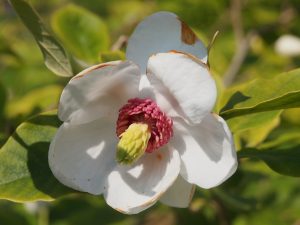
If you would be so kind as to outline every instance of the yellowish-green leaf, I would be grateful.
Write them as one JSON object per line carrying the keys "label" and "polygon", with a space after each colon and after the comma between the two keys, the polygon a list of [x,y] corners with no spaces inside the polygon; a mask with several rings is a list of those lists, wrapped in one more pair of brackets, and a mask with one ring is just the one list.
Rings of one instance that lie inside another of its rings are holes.
{"label": "yellowish-green leaf", "polygon": [[[279,114],[277,117],[275,114],[275,117],[267,122],[263,123],[263,125],[254,127],[255,128],[248,129],[238,133],[238,136],[245,142],[245,146],[248,147],[254,147],[256,146],[266,139],[268,135],[273,129],[279,125],[280,121]],[[253,115],[246,115],[248,116],[241,117],[239,118],[243,118],[251,116]],[[253,118],[254,120],[257,118]],[[262,114],[264,113],[259,113]]]}
{"label": "yellowish-green leaf", "polygon": [[86,60],[90,62],[97,62],[102,51],[107,51],[109,46],[109,37],[107,28],[105,24],[100,17],[85,9],[75,5],[71,4],[56,11],[53,16],[51,22],[54,31],[62,41],[67,48],[78,58]]}
{"label": "yellowish-green leaf", "polygon": [[283,119],[284,119],[289,122],[289,123],[294,124],[299,126],[300,125],[300,121],[299,117],[300,113],[300,108],[292,108],[290,109],[284,110],[283,114],[282,115]]}
{"label": "yellowish-green leaf", "polygon": [[62,87],[57,85],[51,85],[49,86],[36,89],[33,90],[26,95],[21,98],[8,102],[8,104],[6,108],[6,116],[9,118],[14,118],[18,116],[27,116],[34,111],[47,111],[57,107],[57,103],[62,90]]}
{"label": "yellowish-green leaf", "polygon": [[126,56],[125,56],[124,52],[120,51],[108,51],[100,53],[100,61],[102,62],[106,62],[120,60],[125,60]]}
{"label": "yellowish-green leaf", "polygon": [[29,30],[35,38],[37,43],[40,48],[43,55],[45,64],[49,70],[58,75],[63,76],[72,76],[73,74],[70,62],[66,53],[62,46],[59,43],[47,30],[38,14],[30,5],[27,1],[23,0],[10,0],[11,3],[16,12],[24,24]]}
{"label": "yellowish-green leaf", "polygon": [[[253,135],[255,132],[255,130],[260,129],[265,130],[265,135],[263,136],[267,135],[267,130],[271,131],[272,124],[277,123],[273,121],[277,121],[281,113],[281,110],[276,110],[274,111],[255,113],[238,117],[235,117],[227,119],[227,123],[228,123],[232,132],[239,135],[243,132],[247,133],[249,131],[253,130]],[[236,93],[240,90],[243,90],[247,84],[240,84],[242,85],[237,85],[223,91],[220,95],[222,96],[220,100],[217,105],[218,110],[223,109],[225,104],[226,106],[224,107],[233,107],[233,105],[229,105],[229,100],[234,93]],[[245,99],[247,99],[242,97],[242,95],[236,95],[236,97],[235,101],[241,101]],[[268,127],[269,129],[266,128]]]}
{"label": "yellowish-green leaf", "polygon": [[241,117],[235,117],[228,120],[227,121],[229,125],[232,132],[240,132],[248,130],[253,129],[259,128],[263,126],[266,126],[271,123],[275,120],[280,116],[281,111],[276,110],[276,111],[265,112],[252,114],[249,115],[245,115]]}
{"label": "yellowish-green leaf", "polygon": [[300,69],[298,69],[293,71],[281,74],[269,79],[256,79],[249,83],[247,83],[235,88],[235,92],[231,96],[227,103],[223,108],[220,115],[226,119],[244,115],[256,113],[261,112],[291,108],[300,107]]}

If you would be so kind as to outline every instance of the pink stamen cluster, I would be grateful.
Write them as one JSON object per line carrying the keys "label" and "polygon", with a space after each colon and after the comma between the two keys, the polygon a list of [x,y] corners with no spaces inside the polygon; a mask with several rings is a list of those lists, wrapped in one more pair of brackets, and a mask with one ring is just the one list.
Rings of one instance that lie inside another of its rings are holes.
{"label": "pink stamen cluster", "polygon": [[143,123],[148,124],[149,130],[151,132],[151,136],[149,140],[146,152],[150,153],[164,145],[168,143],[173,134],[172,125],[173,127],[173,122],[165,113],[161,111],[157,104],[151,99],[143,99],[135,98],[128,100],[128,103],[123,106],[119,111],[119,116],[117,121],[117,125],[116,132],[118,137],[133,123]]}

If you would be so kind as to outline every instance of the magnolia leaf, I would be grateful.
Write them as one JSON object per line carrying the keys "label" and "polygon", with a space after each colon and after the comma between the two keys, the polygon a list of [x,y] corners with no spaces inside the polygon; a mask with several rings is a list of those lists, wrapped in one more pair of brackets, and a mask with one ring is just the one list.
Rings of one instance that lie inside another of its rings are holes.
{"label": "magnolia leaf", "polygon": [[230,98],[227,103],[222,109],[220,114],[223,118],[228,119],[239,116],[261,112],[291,108],[300,107],[300,69],[298,69],[290,72],[284,73],[276,76],[270,79],[266,79],[260,78],[254,80],[248,84],[241,85],[235,89],[234,94]]}
{"label": "magnolia leaf", "polygon": [[29,30],[35,38],[37,43],[40,48],[43,55],[45,64],[49,70],[58,75],[67,77],[73,75],[72,69],[67,55],[64,49],[59,43],[47,30],[38,14],[30,5],[27,1],[23,0],[10,0],[11,3],[16,12],[24,24]]}
{"label": "magnolia leaf", "polygon": [[49,168],[48,161],[48,151],[50,142],[54,135],[60,123],[54,112],[50,113],[42,114],[23,123],[18,127],[13,135],[9,138],[0,151],[0,198],[20,202],[40,200],[49,201],[68,194],[77,192],[64,186],[56,180]]}
{"label": "magnolia leaf", "polygon": [[71,4],[67,6],[62,8],[61,8],[55,12],[52,18],[51,23],[54,31],[62,41],[69,50],[78,58],[86,60],[90,62],[97,62],[99,58],[100,52],[108,50],[109,44],[109,39],[107,27],[100,17],[85,9],[75,5]]}
{"label": "magnolia leaf", "polygon": [[299,161],[300,155],[300,144],[289,146],[279,146],[275,148],[261,149],[250,148],[244,149],[238,152],[239,158],[254,158],[262,160],[273,170],[281,174],[289,176],[300,177],[300,165]]}
{"label": "magnolia leaf", "polygon": [[[255,128],[249,129],[242,131],[237,134],[234,135],[238,135],[243,141],[245,146],[248,147],[255,147],[267,138],[269,134],[273,129],[279,125],[280,121],[280,119],[279,114],[275,115],[276,116],[270,119],[272,120],[267,120],[267,122],[263,121],[262,122],[260,126],[256,126]],[[256,115],[257,114],[252,114],[250,115],[245,115],[247,116],[232,118],[235,119],[242,118],[242,119],[246,118],[250,116]],[[255,123],[257,118],[253,117],[253,124]],[[258,113],[260,114],[264,114],[269,113],[271,112],[267,112],[263,113]],[[256,123],[259,124],[259,122]],[[273,111],[276,112],[278,111]]]}
{"label": "magnolia leaf", "polygon": [[283,114],[282,115],[283,119],[286,121],[287,121],[292,124],[299,126],[300,124],[299,116],[300,114],[300,108],[292,108],[290,109],[284,110]]}
{"label": "magnolia leaf", "polygon": [[259,145],[260,150],[261,149],[265,149],[278,148],[279,146],[283,147],[287,147],[294,146],[300,144],[300,128],[292,129],[289,126],[286,131],[286,129],[280,129],[274,136],[274,133],[272,139],[271,139]]}
{"label": "magnolia leaf", "polygon": [[7,118],[11,119],[20,116],[23,118],[26,117],[34,112],[38,113],[43,111],[47,111],[53,109],[57,107],[57,103],[62,91],[62,87],[58,85],[49,85],[49,86],[38,88],[32,90],[27,94],[19,98],[9,101],[6,107],[5,113]]}
{"label": "magnolia leaf", "polygon": [[265,112],[246,115],[242,117],[236,117],[226,120],[229,125],[232,132],[235,133],[257,128],[268,125],[268,124],[273,123],[274,120],[278,119],[281,113],[282,112],[277,110],[275,111]]}

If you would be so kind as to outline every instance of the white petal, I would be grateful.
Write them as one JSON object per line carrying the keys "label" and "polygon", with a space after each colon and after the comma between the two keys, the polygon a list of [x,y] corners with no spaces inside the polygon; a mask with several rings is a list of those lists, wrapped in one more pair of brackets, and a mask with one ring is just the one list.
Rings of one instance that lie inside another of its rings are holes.
{"label": "white petal", "polygon": [[159,12],[150,16],[145,19],[138,25],[129,39],[126,54],[127,59],[131,60],[137,64],[138,64],[142,72],[145,72],[148,59],[152,54],[163,52],[167,52],[171,50],[175,50],[190,53],[196,56],[201,59],[205,62],[207,61],[207,51],[203,43],[199,40],[191,29],[182,21],[174,14],[169,12]]}
{"label": "white petal", "polygon": [[121,212],[129,214],[135,214],[153,205],[161,196],[175,181],[180,171],[180,160],[178,152],[167,148],[162,148],[150,154],[146,153],[134,166],[119,166],[110,174],[108,178],[107,191],[104,195],[106,202],[112,207]]}
{"label": "white petal", "polygon": [[107,176],[111,171],[115,165],[115,157],[117,138],[114,128],[114,124],[104,119],[103,119],[80,125],[71,125],[65,122],[59,129],[51,143],[48,158],[49,156],[49,165],[55,177],[63,184],[77,190],[87,192],[94,194],[100,194],[103,192]]}
{"label": "white petal", "polygon": [[156,95],[156,100],[159,106],[169,115],[174,115],[173,110],[176,109],[178,114],[182,114],[179,110],[183,111],[185,118],[189,120],[192,123],[200,123],[203,118],[213,109],[216,100],[217,92],[215,83],[206,65],[191,55],[177,52],[171,52],[169,53],[159,53],[149,58],[147,70],[148,79],[153,87]]}
{"label": "white petal", "polygon": [[116,118],[120,107],[127,102],[128,99],[137,96],[139,86],[140,74],[138,67],[134,64],[128,61],[126,62],[116,61],[94,66],[83,71],[73,78],[72,78],[63,91],[60,101],[58,113],[59,117],[62,121],[69,122],[73,124],[80,124],[89,122],[95,119],[107,116],[114,116],[114,120]]}
{"label": "white petal", "polygon": [[190,126],[184,123],[185,122],[174,121],[174,136],[171,145],[181,153],[181,176],[189,182],[197,185],[203,188],[211,188],[220,184],[230,177],[235,171],[237,167],[237,162],[236,153],[231,134],[225,121],[220,117],[214,114],[206,116],[198,126]]}
{"label": "white petal", "polygon": [[177,180],[175,182],[160,199],[161,202],[167,205],[174,207],[184,208],[188,207],[191,201],[195,191],[195,185],[189,183],[182,178],[182,176],[178,176]]}

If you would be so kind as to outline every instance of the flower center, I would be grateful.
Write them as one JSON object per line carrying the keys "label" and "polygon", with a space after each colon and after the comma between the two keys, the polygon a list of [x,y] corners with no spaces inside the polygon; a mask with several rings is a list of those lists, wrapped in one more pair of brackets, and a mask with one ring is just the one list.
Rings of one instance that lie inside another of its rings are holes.
{"label": "flower center", "polygon": [[150,153],[168,143],[173,134],[173,128],[172,130],[173,122],[165,113],[161,111],[157,104],[152,99],[143,99],[135,98],[129,100],[119,111],[119,115],[116,126],[116,131],[117,135],[120,139],[117,149],[117,161],[122,164],[131,164],[144,154],[144,152]]}

